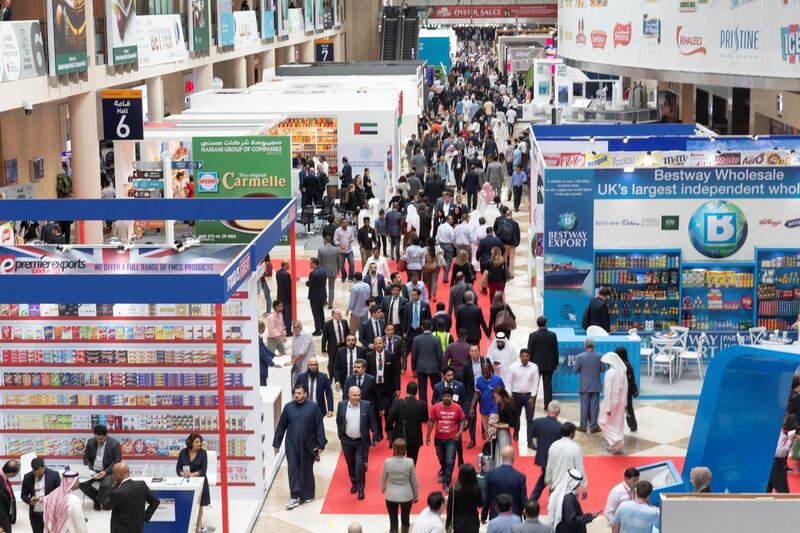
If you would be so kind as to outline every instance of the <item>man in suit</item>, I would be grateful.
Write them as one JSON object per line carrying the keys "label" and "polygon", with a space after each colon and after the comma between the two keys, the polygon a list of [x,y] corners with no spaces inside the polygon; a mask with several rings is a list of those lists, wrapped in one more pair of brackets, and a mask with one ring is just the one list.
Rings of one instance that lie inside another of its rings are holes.
{"label": "man in suit", "polygon": [[381,305],[384,298],[385,290],[385,279],[382,274],[377,272],[378,267],[377,263],[371,263],[366,275],[364,275],[363,280],[370,288],[370,295],[375,300],[378,305]]}
{"label": "man in suit", "polygon": [[475,295],[471,292],[467,292],[464,296],[464,304],[460,305],[456,310],[455,320],[457,330],[462,328],[466,329],[467,333],[466,341],[472,344],[479,344],[481,339],[481,330],[489,337],[490,331],[487,325],[481,308],[474,303]]}
{"label": "man in suit", "polygon": [[412,357],[411,362],[413,374],[417,379],[420,389],[420,399],[426,403],[428,399],[427,390],[429,380],[432,388],[441,380],[441,372],[444,367],[443,362],[443,353],[440,340],[431,333],[432,324],[429,318],[422,321],[422,333],[414,337],[412,343]]}
{"label": "man in suit", "polygon": [[381,306],[386,323],[395,326],[398,330],[401,326],[403,317],[405,304],[408,300],[401,295],[402,288],[401,285],[392,285],[390,288],[391,295],[383,299]]}
{"label": "man in suit", "polygon": [[393,353],[395,356],[396,360],[401,362],[401,373],[405,373],[407,366],[407,358],[408,352],[402,336],[395,334],[396,329],[394,325],[390,324],[386,324],[384,331],[385,331],[384,342],[387,351]]}
{"label": "man in suit", "polygon": [[12,0],[2,0],[0,3],[0,22],[12,21],[12,11],[11,6]]}
{"label": "man in suit", "polygon": [[429,204],[434,205],[440,199],[441,199],[446,187],[446,182],[438,176],[434,175],[425,181],[423,192],[426,197],[427,197]]}
{"label": "man in suit", "polygon": [[458,307],[464,303],[464,297],[466,293],[472,291],[472,287],[466,281],[463,272],[458,272],[455,279],[456,283],[451,286],[450,290],[448,310],[448,315],[452,316],[454,311],[458,309]]}
{"label": "man in suit", "polygon": [[468,408],[464,410],[469,420],[469,424],[468,428],[470,440],[466,447],[471,450],[475,445],[475,434],[477,425],[479,418],[476,408],[473,407],[473,399],[475,392],[475,386],[476,378],[482,375],[481,369],[483,364],[489,363],[489,360],[481,355],[480,346],[474,344],[469,346],[469,358],[464,365],[463,370],[463,382],[467,398],[466,400]]}
{"label": "man in suit", "polygon": [[387,236],[389,236],[391,245],[390,247],[390,251],[386,256],[394,258],[395,261],[399,261],[400,257],[400,243],[402,235],[402,220],[403,216],[398,207],[397,202],[394,202],[385,216],[385,231]]}
{"label": "man in suit", "polygon": [[532,354],[532,360],[538,367],[542,381],[543,387],[543,397],[545,410],[552,399],[552,377],[559,364],[558,340],[556,334],[547,329],[547,317],[541,316],[537,318],[538,330],[530,333],[527,346],[528,351]]}
{"label": "man in suit", "polygon": [[339,402],[336,415],[337,430],[346,462],[351,483],[351,494],[358,493],[358,500],[364,500],[366,460],[369,446],[381,440],[380,432],[371,403],[362,399],[362,393],[358,386],[354,385],[348,388],[348,400],[343,400]]}
{"label": "man in suit", "polygon": [[326,271],[320,267],[319,259],[315,258],[311,258],[309,262],[311,268],[306,286],[308,287],[308,296],[315,326],[312,336],[317,336],[322,334],[322,329],[324,321],[324,308],[327,298],[326,282],[328,277]]}
{"label": "man in suit", "polygon": [[18,460],[10,459],[2,466],[2,474],[0,474],[0,528],[10,533],[12,530],[12,526],[16,521],[16,501],[10,479],[16,477],[20,470],[20,464]]}
{"label": "man in suit", "polygon": [[367,349],[372,349],[372,344],[375,338],[382,336],[385,328],[386,322],[383,318],[383,313],[381,309],[377,304],[373,304],[370,309],[370,318],[362,323],[359,329],[359,340],[362,346]]}
{"label": "man in suit", "polygon": [[59,474],[55,471],[45,467],[44,461],[40,457],[35,457],[31,462],[31,467],[32,471],[27,473],[22,480],[21,491],[21,499],[29,505],[29,517],[33,533],[44,533],[44,497],[51,492],[60,486],[61,480]]}
{"label": "man in suit", "polygon": [[361,398],[371,403],[375,401],[377,397],[376,384],[375,378],[366,372],[367,366],[367,362],[364,358],[356,360],[354,367],[354,372],[346,380],[343,386],[343,391],[349,391],[352,386],[357,386],[361,391]]}
{"label": "man in suit", "polygon": [[326,272],[327,278],[327,302],[329,309],[332,309],[336,276],[340,269],[340,258],[338,248],[332,244],[332,237],[325,237],[323,246],[318,251],[317,258],[322,269]]}
{"label": "man in suit", "polygon": [[541,473],[531,495],[531,499],[537,501],[541,495],[544,489],[546,472],[550,448],[553,443],[561,439],[562,435],[562,424],[558,422],[561,407],[559,401],[551,401],[547,408],[547,416],[535,419],[532,425],[532,437],[537,440],[535,464],[541,468]]}
{"label": "man in suit", "polygon": [[[81,483],[80,487],[84,494],[94,502],[94,509],[99,511],[112,485],[112,470],[114,466],[122,461],[121,451],[118,441],[108,436],[107,426],[102,425],[96,425],[93,430],[94,437],[88,440],[84,452],[83,463],[96,474],[90,479]],[[99,482],[99,489],[93,485]]]}
{"label": "man in suit", "polygon": [[334,372],[337,390],[341,391],[343,386],[347,380],[354,372],[355,364],[357,360],[364,359],[366,352],[364,348],[356,346],[356,336],[351,333],[346,336],[345,346],[339,347],[336,353],[336,358]]}
{"label": "man in suit", "polygon": [[395,285],[399,286],[401,291],[399,295],[408,300],[410,299],[410,293],[408,288],[406,284],[402,281],[402,277],[400,273],[395,272],[390,275],[390,279],[389,284],[387,290],[390,295],[392,290]]}
{"label": "man in suit", "polygon": [[350,332],[348,323],[342,319],[342,314],[340,309],[333,309],[331,313],[331,320],[326,321],[323,327],[321,343],[321,349],[328,357],[328,375],[332,380],[335,376],[336,360],[338,349],[345,346],[347,336]]}
{"label": "man in suit", "polygon": [[275,274],[277,289],[277,299],[284,303],[283,314],[284,323],[287,335],[291,335],[292,329],[291,324],[292,318],[292,306],[294,300],[292,296],[292,277],[289,271],[290,263],[287,261],[283,261],[280,268]]}
{"label": "man in suit", "polygon": [[432,322],[434,325],[434,330],[437,330],[439,324],[443,324],[443,331],[449,332],[452,327],[452,318],[447,314],[445,310],[445,306],[444,302],[438,302],[436,305],[436,313],[432,317]]}
{"label": "man in suit", "polygon": [[333,415],[333,394],[329,378],[326,374],[319,371],[319,361],[314,357],[308,359],[307,364],[307,371],[298,375],[296,383],[305,385],[308,392],[308,400],[317,404],[323,416],[329,417]]}
{"label": "man in suit", "polygon": [[113,485],[103,501],[103,508],[112,512],[110,529],[110,533],[143,533],[145,522],[149,522],[161,502],[152,492],[145,481],[131,479],[128,464],[121,462],[113,466]]}
{"label": "man in suit", "polygon": [[524,523],[512,525],[510,531],[512,533],[553,533],[554,529],[550,526],[539,521],[540,506],[537,500],[531,499],[525,504],[524,511],[524,519],[525,517]]}
{"label": "man in suit", "polygon": [[502,464],[487,474],[483,488],[483,504],[481,514],[482,523],[486,523],[488,517],[493,518],[497,515],[495,500],[499,494],[509,494],[513,499],[512,513],[521,516],[523,507],[527,501],[526,479],[524,474],[513,468],[515,453],[512,446],[506,446],[501,449],[500,453],[502,460]]}
{"label": "man in suit", "polygon": [[348,161],[348,157],[342,157],[342,164],[343,162],[342,169],[340,175],[340,191],[345,190],[348,186],[354,182],[352,174],[352,168]]}
{"label": "man in suit", "polygon": [[582,321],[582,325],[587,329],[593,325],[601,327],[607,332],[611,330],[609,309],[607,301],[611,294],[609,287],[601,287],[598,292],[598,296],[591,300],[586,311],[587,316],[587,320]]}
{"label": "man in suit", "polygon": [[431,314],[429,305],[421,300],[421,291],[416,288],[411,290],[411,298],[406,304],[401,327],[407,347],[413,348],[413,339],[422,332],[421,324],[425,320],[430,320]]}
{"label": "man in suit", "polygon": [[491,227],[486,227],[486,236],[479,240],[476,252],[476,256],[479,261],[481,271],[485,270],[491,258],[492,249],[496,247],[502,252],[504,249],[504,243],[496,236],[495,236]]}
{"label": "man in suit", "polygon": [[601,354],[594,351],[595,343],[593,339],[586,339],[584,343],[585,350],[577,355],[573,369],[579,376],[580,421],[577,431],[586,432],[588,424],[592,433],[596,433],[601,431],[598,424],[599,404],[599,399],[601,388],[600,375],[605,365],[601,361]]}
{"label": "man in suit", "polygon": [[514,273],[514,269],[516,250],[520,243],[521,239],[520,228],[519,223],[514,220],[512,211],[508,206],[504,206],[501,210],[502,216],[495,220],[493,231],[504,244],[504,256],[508,266],[509,272]]}
{"label": "man in suit", "polygon": [[376,401],[374,405],[377,420],[380,428],[381,418],[385,418],[395,398],[399,396],[401,385],[400,375],[401,367],[400,358],[393,352],[388,351],[383,337],[379,336],[373,339],[373,351],[368,352],[366,357],[367,363],[367,373],[376,378]]}
{"label": "man in suit", "polygon": [[423,432],[422,425],[428,422],[428,408],[426,404],[415,398],[419,388],[416,382],[410,381],[406,387],[406,398],[393,403],[386,418],[387,429],[387,435],[391,434],[391,441],[400,438],[405,439],[407,450],[406,455],[416,464],[420,448],[423,443]]}

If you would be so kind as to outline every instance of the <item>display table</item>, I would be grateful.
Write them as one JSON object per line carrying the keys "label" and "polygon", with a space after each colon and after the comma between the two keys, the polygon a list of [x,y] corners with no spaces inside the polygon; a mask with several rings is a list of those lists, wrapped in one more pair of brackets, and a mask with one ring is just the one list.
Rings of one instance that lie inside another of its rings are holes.
{"label": "display table", "polygon": [[175,477],[168,477],[164,478],[134,478],[146,481],[151,490],[162,502],[149,522],[145,524],[145,532],[149,533],[164,532],[172,533],[182,531],[190,532],[194,530],[199,510],[204,478],[200,477],[187,478]]}
{"label": "display table", "polygon": [[[573,369],[577,355],[584,351],[584,343],[588,336],[576,334],[571,328],[551,328],[558,338],[559,356],[559,366],[553,377],[553,393],[562,398],[577,398],[579,376]],[[634,370],[635,379],[638,387],[640,382],[640,340],[632,340],[625,336],[612,335],[607,337],[591,337],[596,341],[595,350],[602,354],[613,351],[619,346],[624,346],[627,350],[629,360]]]}

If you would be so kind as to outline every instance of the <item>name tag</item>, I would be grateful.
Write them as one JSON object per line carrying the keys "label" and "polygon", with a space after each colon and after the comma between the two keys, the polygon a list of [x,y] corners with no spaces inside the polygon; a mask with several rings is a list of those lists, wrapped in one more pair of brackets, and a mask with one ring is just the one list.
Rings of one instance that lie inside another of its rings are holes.
{"label": "name tag", "polygon": [[453,401],[454,403],[458,403],[459,401],[459,395],[457,394],[453,394]]}

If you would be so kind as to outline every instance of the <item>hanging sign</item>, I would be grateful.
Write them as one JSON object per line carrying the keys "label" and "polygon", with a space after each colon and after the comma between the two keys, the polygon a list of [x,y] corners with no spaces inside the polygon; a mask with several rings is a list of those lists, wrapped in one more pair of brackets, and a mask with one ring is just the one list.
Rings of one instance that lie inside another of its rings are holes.
{"label": "hanging sign", "polygon": [[138,90],[107,90],[101,92],[103,113],[104,133],[104,140],[143,140],[143,115],[142,92]]}
{"label": "hanging sign", "polygon": [[334,39],[317,39],[314,41],[315,47],[315,62],[334,62]]}

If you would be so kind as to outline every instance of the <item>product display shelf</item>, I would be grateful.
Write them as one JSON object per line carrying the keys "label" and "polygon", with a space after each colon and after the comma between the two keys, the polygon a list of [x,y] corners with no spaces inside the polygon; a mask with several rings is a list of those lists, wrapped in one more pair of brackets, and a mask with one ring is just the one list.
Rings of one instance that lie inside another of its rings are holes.
{"label": "product display shelf", "polygon": [[683,265],[681,272],[682,291],[681,310],[681,325],[697,331],[716,332],[728,332],[745,331],[754,325],[755,277],[753,263],[693,263]]}
{"label": "product display shelf", "polygon": [[332,117],[316,117],[312,118],[294,118],[286,119],[270,130],[270,135],[290,135],[292,142],[292,157],[300,156],[307,158],[317,155],[325,156],[329,166],[329,176],[338,175],[338,137],[336,119]]}
{"label": "product display shelf", "polygon": [[[756,269],[757,289],[756,293],[757,309],[757,326],[766,327],[769,331],[778,330],[785,330],[796,322],[800,317],[800,249],[757,248],[755,253],[756,257]],[[797,330],[791,330],[790,335],[796,340]]]}
{"label": "product display shelf", "polygon": [[680,249],[668,249],[666,250],[596,250],[594,259],[595,269],[595,290],[604,285],[612,291],[612,296],[608,301],[612,332],[624,332],[631,328],[641,330],[666,329],[671,325],[677,325],[679,314],[680,290]]}
{"label": "product display shelf", "polygon": [[[195,308],[195,314],[161,314],[143,305],[127,306],[127,313],[112,312],[109,307],[62,304],[59,312],[43,305],[4,305],[0,309],[0,362],[2,409],[0,436],[0,458],[18,457],[17,453],[34,443],[49,451],[41,456],[50,461],[83,462],[79,448],[66,453],[72,443],[85,442],[98,415],[109,425],[109,433],[123,443],[144,442],[160,449],[159,455],[123,454],[123,459],[139,465],[153,462],[170,470],[179,450],[170,448],[167,454],[163,446],[177,447],[190,432],[200,432],[210,446],[218,441],[217,410],[215,317],[211,306]],[[255,280],[248,290],[239,290],[226,306],[224,316],[225,381],[229,472],[229,486],[239,491],[263,485],[263,470],[258,467],[261,443],[260,412],[258,385],[257,309]],[[138,337],[144,329],[149,338],[78,338],[114,334],[132,328]],[[122,419],[151,417],[147,425],[122,428]],[[191,336],[196,330],[203,338],[163,339],[177,330]],[[163,423],[164,419],[204,418],[204,423],[189,421]],[[202,380],[198,385],[180,384],[190,380]],[[35,417],[36,421],[17,422],[22,417]],[[60,379],[53,386],[45,377]],[[124,380],[132,375],[137,386]],[[42,338],[46,336],[73,336],[69,338]],[[154,380],[143,383],[140,375]],[[61,422],[52,430],[56,418]],[[169,405],[170,400],[184,405]],[[185,404],[194,396],[193,405]],[[75,420],[62,422],[60,417]],[[237,425],[229,426],[234,417]]]}

